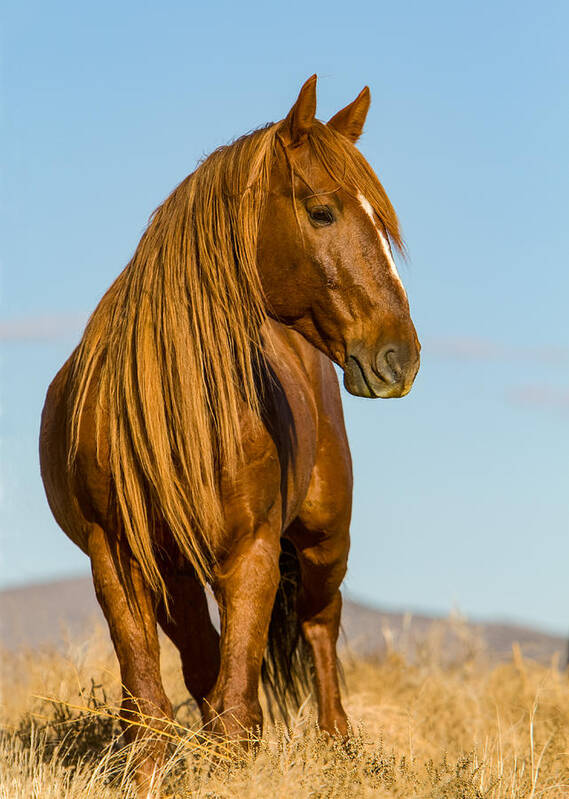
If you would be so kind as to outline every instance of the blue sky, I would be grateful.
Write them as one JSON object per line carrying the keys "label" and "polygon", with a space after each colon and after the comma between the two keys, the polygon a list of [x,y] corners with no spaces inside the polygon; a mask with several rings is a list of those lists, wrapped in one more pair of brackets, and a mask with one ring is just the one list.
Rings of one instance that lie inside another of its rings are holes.
{"label": "blue sky", "polygon": [[95,4],[22,2],[9,4],[5,13],[4,110],[4,182],[2,312],[2,585],[87,572],[87,560],[55,526],[44,498],[37,461],[38,423],[46,387],[79,338],[83,321],[132,254],[150,213],[204,154],[242,133],[285,115],[305,78],[318,72],[319,117],[327,119],[369,84],[373,103],[360,147],[383,181],[400,216],[411,259],[401,267],[423,349],[422,367],[411,395],[400,401],[370,401],[344,396],[356,480],[352,554],[346,586],[352,594],[377,605],[447,613],[454,605],[473,618],[508,618],[563,632],[567,629],[569,541],[569,325],[567,316],[569,231],[569,59],[566,43],[569,7],[565,2],[398,3],[368,2],[313,4],[105,2]]}

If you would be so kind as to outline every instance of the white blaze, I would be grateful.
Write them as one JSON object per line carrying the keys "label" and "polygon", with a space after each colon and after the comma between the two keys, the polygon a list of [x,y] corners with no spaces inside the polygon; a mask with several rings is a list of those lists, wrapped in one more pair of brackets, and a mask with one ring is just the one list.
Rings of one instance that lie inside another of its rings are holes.
{"label": "white blaze", "polygon": [[377,233],[390,270],[396,281],[400,285],[406,297],[406,292],[394,261],[388,241],[377,223],[374,211],[371,205],[364,195],[358,192],[358,199],[362,207],[372,222]]}

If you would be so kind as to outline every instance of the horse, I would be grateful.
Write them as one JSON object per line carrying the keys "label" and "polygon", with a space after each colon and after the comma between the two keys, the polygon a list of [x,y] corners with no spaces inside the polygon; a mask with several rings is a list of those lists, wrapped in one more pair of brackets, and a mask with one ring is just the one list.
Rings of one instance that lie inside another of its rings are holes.
{"label": "horse", "polygon": [[[158,624],[179,650],[185,684],[202,713],[204,728],[228,741],[262,730],[261,682],[283,714],[314,688],[320,729],[332,736],[348,736],[349,722],[341,700],[336,653],[342,601],[340,587],[347,568],[353,473],[334,363],[341,369],[348,393],[367,398],[402,397],[409,392],[419,367],[420,346],[392,252],[404,249],[397,216],[377,176],[355,145],[362,132],[371,99],[368,87],[326,123],[316,119],[316,74],[307,80],[285,119],[262,127],[213,152],[176,188],[152,216],[131,261],[107,291],[87,323],[81,341],[48,388],[40,432],[40,464],[48,502],[59,526],[90,558],[95,592],[107,621],[119,663],[123,690],[121,717],[127,740],[142,744],[137,776],[142,792],[150,785],[165,747],[147,728],[168,724],[173,712],[160,676]],[[209,618],[206,592],[212,590],[220,611],[220,633]]]}

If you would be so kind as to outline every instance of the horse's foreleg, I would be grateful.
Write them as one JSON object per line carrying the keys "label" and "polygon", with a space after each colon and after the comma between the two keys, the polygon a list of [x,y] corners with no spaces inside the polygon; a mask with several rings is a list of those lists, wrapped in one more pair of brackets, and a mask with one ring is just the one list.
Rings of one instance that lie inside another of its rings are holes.
{"label": "horse's foreleg", "polygon": [[160,625],[179,650],[185,684],[188,690],[202,711],[205,696],[212,690],[218,675],[220,662],[219,635],[211,622],[204,588],[194,575],[167,575],[165,579],[170,599],[168,616],[163,603],[159,603],[157,612]]}
{"label": "horse's foreleg", "polygon": [[348,720],[341,701],[337,663],[336,647],[339,629],[342,601],[339,587],[345,574],[349,542],[347,526],[329,532],[314,529],[313,525],[307,526],[300,517],[293,524],[287,533],[296,546],[300,564],[302,581],[298,608],[303,634],[310,647],[313,658],[319,726],[324,732],[345,736],[348,731]]}
{"label": "horse's foreleg", "polygon": [[153,598],[132,558],[115,543],[110,541],[102,529],[95,524],[89,533],[88,546],[96,595],[106,617],[119,662],[123,692],[121,718],[127,741],[137,743],[135,753],[136,773],[140,796],[147,796],[157,781],[157,772],[164,754],[165,744],[161,732],[167,727],[172,715],[171,705],[164,691],[160,674],[159,651]]}
{"label": "horse's foreleg", "polygon": [[279,581],[279,534],[274,525],[265,524],[242,538],[224,561],[218,566],[215,584],[215,593],[220,607],[221,627],[221,664],[216,684],[204,703],[204,716],[211,731],[221,735],[247,741],[251,733],[262,729],[262,713],[258,696],[261,665],[266,645],[271,614]]}

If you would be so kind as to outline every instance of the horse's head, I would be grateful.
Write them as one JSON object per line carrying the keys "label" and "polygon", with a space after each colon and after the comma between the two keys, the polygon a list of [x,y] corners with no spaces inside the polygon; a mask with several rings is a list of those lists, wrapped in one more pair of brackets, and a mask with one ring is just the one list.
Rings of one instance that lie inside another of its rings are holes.
{"label": "horse's head", "polygon": [[393,259],[390,241],[400,245],[397,219],[381,184],[354,145],[361,133],[371,99],[366,87],[355,100],[324,125],[316,119],[316,75],[305,83],[294,106],[279,127],[277,151],[259,234],[259,268],[271,315],[294,328],[344,369],[344,384],[351,394],[369,397],[400,397],[409,392],[418,369],[420,347],[410,314],[408,300]]}

